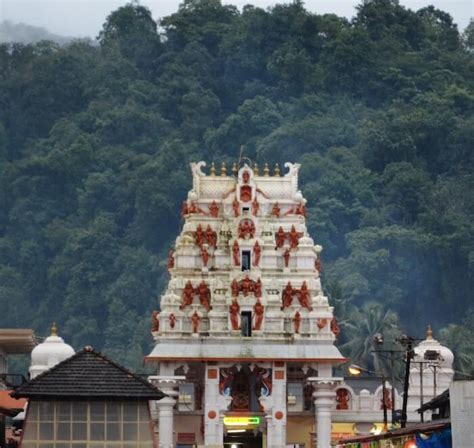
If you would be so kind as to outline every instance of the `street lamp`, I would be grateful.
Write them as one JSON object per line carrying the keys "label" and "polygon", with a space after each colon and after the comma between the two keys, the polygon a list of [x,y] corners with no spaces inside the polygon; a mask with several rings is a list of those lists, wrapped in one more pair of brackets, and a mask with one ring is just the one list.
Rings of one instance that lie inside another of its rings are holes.
{"label": "street lamp", "polygon": [[[384,431],[387,431],[388,428],[387,423],[388,423],[387,416],[386,392],[386,379],[384,375],[368,369],[362,367],[355,364],[351,364],[347,369],[349,374],[352,376],[358,376],[365,372],[374,375],[374,377],[378,378],[382,380],[382,397],[383,417]],[[392,403],[392,410],[393,408],[393,401]],[[393,384],[392,387],[393,390]]]}

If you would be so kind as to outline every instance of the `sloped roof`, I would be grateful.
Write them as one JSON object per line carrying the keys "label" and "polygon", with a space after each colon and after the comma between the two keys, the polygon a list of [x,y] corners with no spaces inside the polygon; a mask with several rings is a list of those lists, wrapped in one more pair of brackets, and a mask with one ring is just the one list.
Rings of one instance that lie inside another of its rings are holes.
{"label": "sloped roof", "polygon": [[157,400],[163,398],[164,394],[150,383],[127,370],[109,359],[104,355],[96,351],[91,347],[85,347],[84,349],[58,364],[17,389],[12,395],[14,398],[22,397],[37,398],[42,397],[95,398],[150,399]]}

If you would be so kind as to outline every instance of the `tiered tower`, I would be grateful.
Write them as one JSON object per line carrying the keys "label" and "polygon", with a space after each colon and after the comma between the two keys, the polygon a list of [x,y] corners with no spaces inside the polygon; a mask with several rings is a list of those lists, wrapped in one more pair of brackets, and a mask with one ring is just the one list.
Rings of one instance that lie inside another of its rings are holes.
{"label": "tiered tower", "polygon": [[[291,394],[287,382],[288,377],[296,374],[306,394],[309,389],[314,401],[317,448],[328,448],[331,431],[331,412],[334,402],[336,379],[332,377],[332,367],[345,359],[333,344],[339,331],[331,307],[321,288],[321,246],[315,245],[306,228],[306,202],[298,188],[298,164],[286,163],[287,172],[282,176],[277,164],[271,176],[267,164],[261,175],[257,166],[234,166],[228,175],[224,164],[218,175],[213,164],[208,175],[203,172],[204,162],[192,163],[193,186],[182,208],[184,225],[169,256],[168,266],[171,277],[167,289],[161,298],[161,311],[153,314],[152,333],[157,344],[146,361],[159,363],[158,376],[152,378],[169,397],[157,402],[160,422],[160,447],[173,447],[173,432],[178,433],[179,415],[184,413],[176,409],[177,385],[193,378],[196,388],[192,397],[202,396],[201,403],[195,404],[204,416],[204,441],[206,445],[221,446],[229,431],[226,422],[252,429],[253,434],[263,434],[263,446],[280,448],[286,446],[288,417],[299,398]],[[261,416],[253,420],[239,420],[239,416]]]}

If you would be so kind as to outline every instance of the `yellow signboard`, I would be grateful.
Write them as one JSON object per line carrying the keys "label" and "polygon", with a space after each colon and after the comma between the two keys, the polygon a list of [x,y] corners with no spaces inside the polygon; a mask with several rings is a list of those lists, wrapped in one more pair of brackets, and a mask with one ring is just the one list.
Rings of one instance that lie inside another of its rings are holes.
{"label": "yellow signboard", "polygon": [[257,417],[224,417],[224,425],[229,426],[240,426],[259,425],[260,423],[260,417],[256,416]]}

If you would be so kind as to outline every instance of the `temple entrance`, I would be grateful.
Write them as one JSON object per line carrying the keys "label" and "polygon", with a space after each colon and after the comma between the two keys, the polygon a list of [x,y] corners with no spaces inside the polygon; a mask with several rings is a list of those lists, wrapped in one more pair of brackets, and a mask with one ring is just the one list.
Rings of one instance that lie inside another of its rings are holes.
{"label": "temple entrance", "polygon": [[235,431],[244,431],[242,432],[231,432],[232,430],[228,431],[226,436],[224,438],[224,448],[263,448],[263,439],[262,434],[260,431],[253,429],[244,429],[238,430],[234,430]]}

